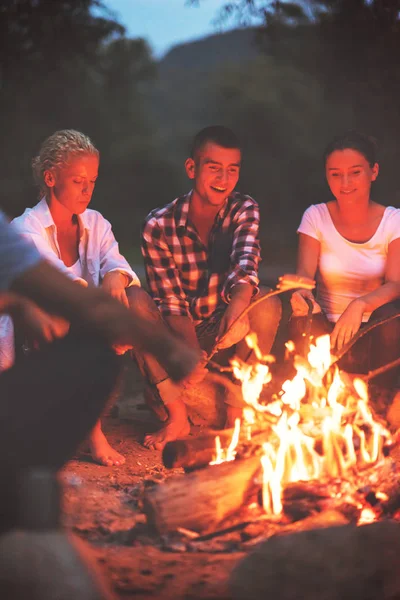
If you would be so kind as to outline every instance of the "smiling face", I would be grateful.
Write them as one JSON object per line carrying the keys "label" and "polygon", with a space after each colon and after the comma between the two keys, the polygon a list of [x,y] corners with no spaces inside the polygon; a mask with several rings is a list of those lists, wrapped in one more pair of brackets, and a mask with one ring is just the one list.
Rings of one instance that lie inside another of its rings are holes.
{"label": "smiling face", "polygon": [[80,214],[84,212],[90,203],[98,175],[99,160],[97,156],[88,153],[87,155],[79,156],[73,158],[64,166],[45,171],[44,176],[44,180],[49,192],[48,196],[50,203],[55,202],[60,204],[72,214]]}
{"label": "smiling face", "polygon": [[357,150],[348,148],[343,150],[336,150],[327,157],[326,164],[326,173],[327,181],[332,193],[338,202],[344,202],[351,203],[363,201],[369,201],[371,184],[377,178],[379,170],[379,166],[376,162],[372,167],[365,156]]}
{"label": "smiling face", "polygon": [[226,148],[218,145],[211,141],[204,144],[197,153],[195,159],[191,158],[187,159],[185,166],[188,177],[194,180],[193,193],[202,204],[217,207],[221,206],[233,191],[239,179],[241,158],[241,151],[236,148]]}

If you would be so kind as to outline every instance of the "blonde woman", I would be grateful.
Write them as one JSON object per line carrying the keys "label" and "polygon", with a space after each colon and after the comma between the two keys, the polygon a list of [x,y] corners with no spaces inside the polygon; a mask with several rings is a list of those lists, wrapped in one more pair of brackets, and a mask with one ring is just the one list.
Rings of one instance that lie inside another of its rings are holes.
{"label": "blonde woman", "polygon": [[[75,130],[63,130],[56,132],[45,140],[32,164],[34,177],[40,189],[40,202],[13,221],[13,228],[34,244],[44,259],[77,283],[86,286],[99,286],[127,307],[134,302],[134,294],[129,294],[128,289],[135,285],[140,295],[138,278],[120,252],[110,224],[99,212],[88,208],[98,178],[99,152],[87,136]],[[92,458],[98,463],[108,466],[124,464],[125,458],[110,446],[103,432],[99,420],[91,433],[89,441]],[[0,345],[3,370],[13,365],[15,354],[13,344],[12,324],[10,318],[3,317],[0,331],[1,341]],[[122,353],[127,348],[116,348],[117,353]],[[52,321],[50,317],[48,325],[51,331]]]}

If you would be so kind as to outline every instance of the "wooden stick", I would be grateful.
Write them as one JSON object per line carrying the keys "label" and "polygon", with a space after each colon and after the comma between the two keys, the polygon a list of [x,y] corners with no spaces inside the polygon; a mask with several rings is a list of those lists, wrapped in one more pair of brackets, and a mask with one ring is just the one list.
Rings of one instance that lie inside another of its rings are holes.
{"label": "wooden stick", "polygon": [[279,278],[279,282],[277,288],[258,298],[243,310],[241,314],[235,319],[222,337],[218,341],[208,356],[208,360],[210,360],[218,350],[218,346],[225,338],[237,322],[251,311],[255,306],[276,295],[295,289],[313,289],[315,286],[315,281],[308,278],[299,276],[294,274],[286,274]]}
{"label": "wooden stick", "polygon": [[363,379],[367,381],[379,375],[384,373],[393,368],[400,366],[400,358],[397,359],[374,370],[370,371],[364,376],[360,377]]}
{"label": "wooden stick", "polygon": [[396,314],[380,319],[369,324],[365,327],[359,330],[348,343],[344,345],[340,351],[336,354],[331,356],[331,366],[343,357],[352,346],[362,337],[368,333],[376,327],[391,321],[395,319],[400,317],[400,313],[396,313]]}
{"label": "wooden stick", "polygon": [[262,483],[261,472],[261,465],[259,457],[253,457],[248,459],[229,462],[209,467],[180,476],[174,477],[157,486],[146,491],[143,502],[143,507],[149,524],[160,534],[175,530],[180,527],[201,533],[213,531],[224,519],[238,511],[244,504],[249,495],[256,490],[261,488]]}

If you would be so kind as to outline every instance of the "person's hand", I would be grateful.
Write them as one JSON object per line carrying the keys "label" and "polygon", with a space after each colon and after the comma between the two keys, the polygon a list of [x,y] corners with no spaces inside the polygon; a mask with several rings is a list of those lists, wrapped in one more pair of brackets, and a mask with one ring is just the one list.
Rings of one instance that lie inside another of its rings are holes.
{"label": "person's hand", "polygon": [[174,335],[169,335],[164,340],[162,346],[162,352],[155,354],[160,363],[166,371],[173,381],[180,382],[181,385],[188,387],[188,382],[195,383],[205,376],[206,372],[205,366],[207,359],[206,353],[199,348],[194,347],[181,338]]}
{"label": "person's hand", "polygon": [[88,285],[87,281],[82,278],[78,278],[74,280],[74,282],[82,287],[87,288],[88,286]]}
{"label": "person's hand", "polygon": [[25,335],[28,342],[33,346],[43,342],[49,343],[58,338],[62,338],[68,333],[70,324],[67,320],[60,316],[48,314],[31,301],[24,299],[19,303],[18,310],[12,315]]}
{"label": "person's hand", "polygon": [[330,336],[331,344],[331,348],[340,351],[344,345],[348,343],[357,332],[361,326],[363,314],[365,310],[364,302],[360,299],[356,299],[350,303],[337,322]]}
{"label": "person's hand", "polygon": [[315,299],[311,291],[307,289],[302,289],[293,293],[290,300],[293,313],[294,317],[305,316],[308,314],[308,305],[304,298],[306,298],[312,302],[313,306],[313,314],[319,313],[321,312],[321,308]]}
{"label": "person's hand", "polygon": [[246,315],[242,317],[237,321],[234,321],[243,313],[243,307],[240,306],[236,307],[232,302],[227,308],[221,320],[218,335],[216,339],[216,346],[218,350],[229,348],[240,341],[249,333],[250,327],[248,316]]}
{"label": "person's hand", "polygon": [[[125,275],[117,271],[113,271],[106,274],[102,282],[102,288],[113,297],[129,309],[129,304],[125,289],[127,279]],[[134,346],[131,345],[123,344],[113,344],[112,348],[117,355],[123,355]],[[87,281],[80,279],[75,282],[87,287]]]}
{"label": "person's hand", "polygon": [[112,271],[105,274],[102,283],[102,288],[108,293],[128,308],[129,308],[129,302],[126,293],[125,289],[127,284],[127,276],[122,273],[118,271]]}

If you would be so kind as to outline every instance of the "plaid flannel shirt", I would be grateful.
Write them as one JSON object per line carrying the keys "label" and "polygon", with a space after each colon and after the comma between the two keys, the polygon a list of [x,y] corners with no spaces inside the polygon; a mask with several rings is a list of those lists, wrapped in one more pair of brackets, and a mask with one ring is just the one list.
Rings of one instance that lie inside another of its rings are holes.
{"label": "plaid flannel shirt", "polygon": [[239,283],[250,283],[254,288],[254,295],[258,293],[258,267],[260,259],[259,228],[259,211],[257,203],[250,197],[236,192],[229,197],[217,215],[210,233],[208,249],[203,243],[188,216],[191,192],[160,208],[154,209],[147,217],[142,228],[142,252],[145,264],[147,280],[150,291],[163,316],[190,316],[197,323],[211,316],[218,307],[229,302],[232,288]]}

